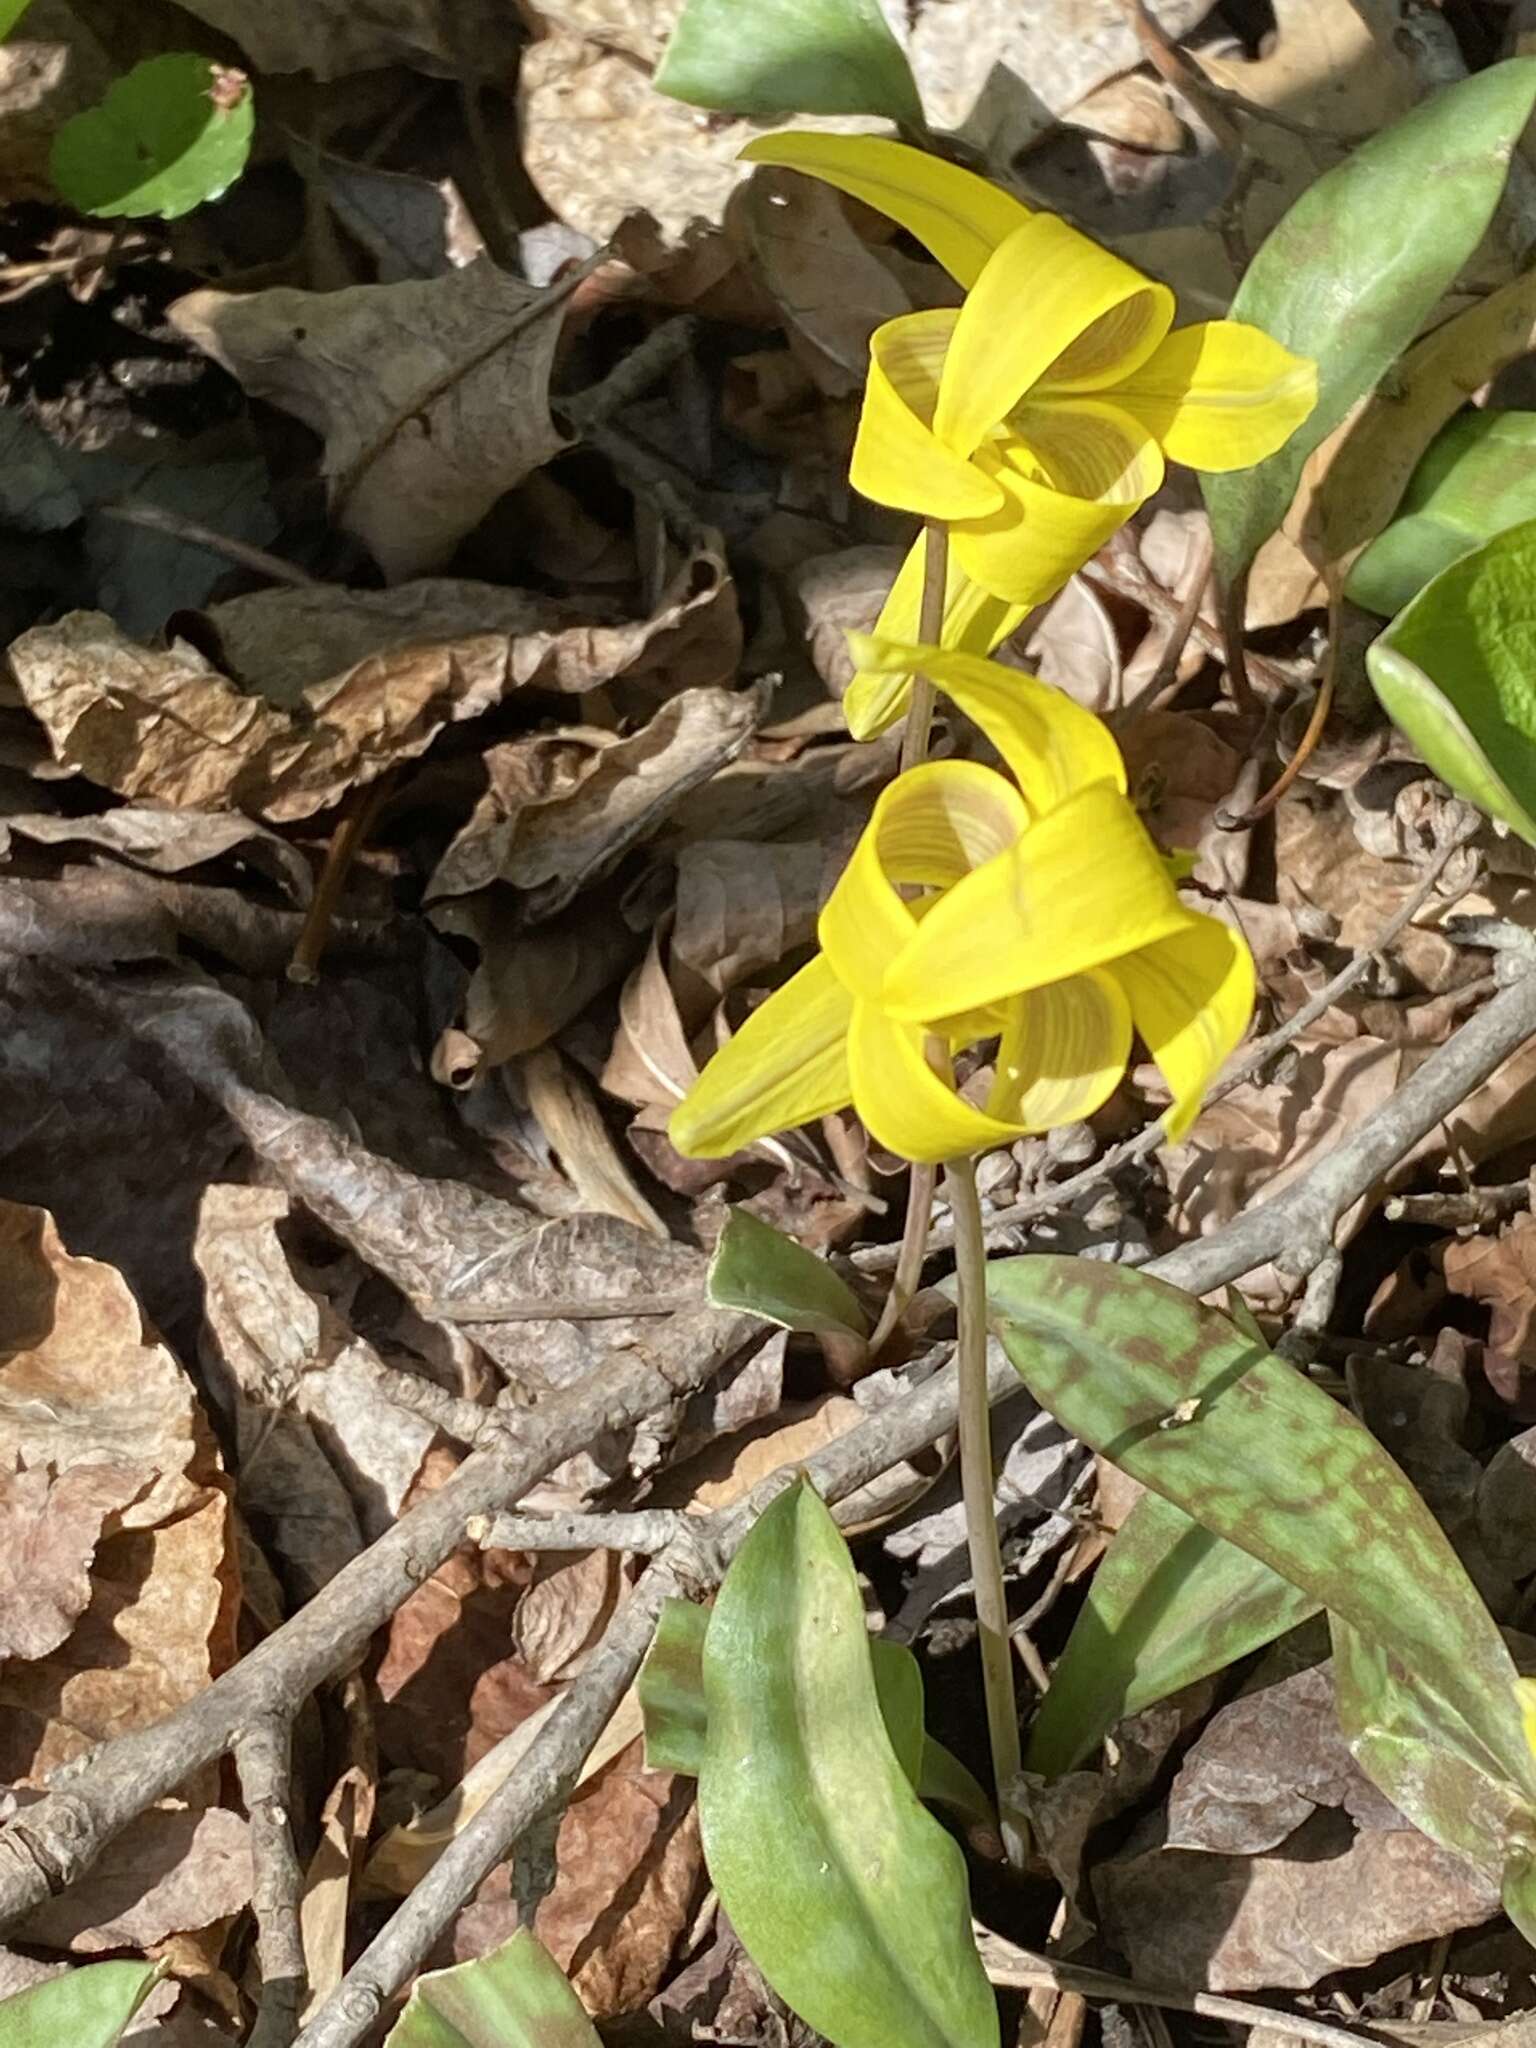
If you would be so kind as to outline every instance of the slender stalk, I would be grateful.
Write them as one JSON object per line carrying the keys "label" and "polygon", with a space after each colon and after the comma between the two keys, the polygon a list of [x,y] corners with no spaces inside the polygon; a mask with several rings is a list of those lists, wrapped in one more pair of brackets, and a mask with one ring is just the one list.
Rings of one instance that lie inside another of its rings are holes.
{"label": "slender stalk", "polygon": [[[919,626],[919,643],[931,646],[942,646],[948,566],[948,530],[941,522],[930,522],[925,529],[924,581]],[[927,754],[934,704],[934,686],[926,676],[914,675],[900,758],[902,772],[925,761]]]}
{"label": "slender stalk", "polygon": [[867,1351],[871,1361],[877,1357],[911,1303],[919,1285],[927,1251],[937,1170],[932,1165],[915,1163],[910,1168],[906,1216],[892,1281]]}
{"label": "slender stalk", "polygon": [[963,1502],[979,1632],[985,1700],[994,1779],[1005,1852],[1012,1868],[1020,1869],[1027,1849],[1027,1825],[1010,1807],[1010,1788],[1021,1767],[1021,1748],[1001,1554],[995,1515],[987,1365],[986,1260],[981,1211],[972,1159],[965,1157],[946,1162],[946,1188],[953,1216],[959,1296],[957,1359],[957,1413]]}

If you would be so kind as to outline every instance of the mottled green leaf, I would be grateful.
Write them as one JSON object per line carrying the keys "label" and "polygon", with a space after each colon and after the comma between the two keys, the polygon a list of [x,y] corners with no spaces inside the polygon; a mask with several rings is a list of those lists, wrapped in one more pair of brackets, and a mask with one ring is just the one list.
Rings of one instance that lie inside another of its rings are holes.
{"label": "mottled green leaf", "polygon": [[[702,1761],[707,1720],[703,1687],[702,1656],[709,1610],[677,1598],[664,1602],[653,1641],[637,1680],[637,1692],[642,1712],[647,1767],[697,1776]],[[916,1658],[908,1647],[873,1637],[869,1644],[874,1681],[885,1728],[906,1776],[924,1800],[947,1807],[969,1822],[987,1823],[993,1818],[990,1803],[975,1777],[939,1743],[925,1733],[922,1675]]]}
{"label": "mottled green leaf", "polygon": [[802,1333],[867,1337],[870,1327],[856,1296],[829,1263],[741,1207],[730,1209],[716,1246],[707,1277],[707,1298],[716,1306],[751,1313],[785,1328]]}
{"label": "mottled green leaf", "polygon": [[417,1977],[400,2019],[387,2037],[386,2048],[601,2048],[600,2039],[580,2001],[557,1964],[529,1929],[519,1929],[505,1944],[470,1962]]}
{"label": "mottled green leaf", "polygon": [[1382,1645],[1334,1616],[1330,1617],[1336,1706],[1341,1729],[1353,1755],[1370,1778],[1414,1824],[1438,1843],[1463,1855],[1496,1880],[1504,1864],[1504,1845],[1520,1822],[1526,1804],[1466,1726],[1442,1700],[1429,1700]]}
{"label": "mottled green leaf", "polygon": [[766,1980],[803,2020],[841,2048],[997,2048],[998,2012],[972,1937],[964,1862],[958,1847],[918,1801],[883,1726],[854,1566],[835,1524],[809,1483],[801,1482],[779,1497],[757,1523],[728,1572],[709,1623],[703,1657],[708,1726],[698,1799],[707,1866],[731,1921]]}
{"label": "mottled green leaf", "polygon": [[1035,1257],[993,1262],[989,1269],[989,1304],[1005,1349],[1033,1393],[1068,1429],[1217,1534],[1254,1555],[1385,1649],[1464,1724],[1498,1776],[1536,1796],[1536,1763],[1526,1745],[1513,1686],[1517,1674],[1501,1635],[1446,1537],[1405,1475],[1356,1417],[1214,1310],[1145,1273],[1084,1259]]}
{"label": "mottled green leaf", "polygon": [[1367,669],[1376,694],[1393,722],[1416,746],[1429,766],[1458,793],[1536,846],[1536,518],[1506,530],[1441,571],[1367,649]]}
{"label": "mottled green leaf", "polygon": [[123,1961],[84,1966],[40,1983],[0,2001],[0,2048],[84,2048],[114,2048],[165,1966]]}
{"label": "mottled green leaf", "polygon": [[1441,571],[1495,535],[1536,515],[1536,412],[1471,412],[1455,418],[1441,431],[1416,468],[1396,517],[1359,557],[1346,583],[1346,594],[1356,603],[1387,617],[1400,610]]}
{"label": "mottled green leaf", "polygon": [[748,8],[738,0],[688,0],[653,81],[659,91],[694,105],[761,117],[849,114],[881,115],[910,128],[923,126],[921,104],[906,56],[892,34],[878,0],[757,0]]}
{"label": "mottled green leaf", "polygon": [[1502,191],[1508,160],[1536,101],[1536,60],[1514,58],[1442,89],[1354,151],[1303,193],[1260,247],[1233,298],[1231,317],[1254,323],[1319,365],[1319,401],[1313,414],[1279,452],[1249,469],[1202,479],[1221,573],[1229,583],[1247,569],[1260,545],[1278,528],[1292,500],[1306,459],[1401,354],[1481,239]]}
{"label": "mottled green leaf", "polygon": [[1025,1768],[1051,1778],[1081,1764],[1115,1723],[1272,1641],[1318,1611],[1320,1603],[1260,1560],[1201,1526],[1172,1502],[1149,1490],[1114,1537],[1096,1572],[1030,1735]]}
{"label": "mottled green leaf", "polygon": [[106,217],[177,217],[222,195],[244,170],[255,122],[251,89],[244,76],[190,53],[170,53],[145,60],[113,83],[100,103],[65,122],[54,139],[49,166],[61,196],[80,211]]}

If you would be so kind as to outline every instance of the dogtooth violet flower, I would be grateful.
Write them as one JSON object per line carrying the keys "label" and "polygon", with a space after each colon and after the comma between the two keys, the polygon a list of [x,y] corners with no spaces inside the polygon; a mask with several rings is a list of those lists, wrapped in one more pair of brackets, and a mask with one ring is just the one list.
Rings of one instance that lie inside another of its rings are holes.
{"label": "dogtooth violet flower", "polygon": [[[923,763],[900,776],[883,792],[819,919],[820,952],[765,1001],[713,1057],[669,1120],[670,1139],[686,1156],[722,1157],[759,1138],[852,1105],[880,1145],[912,1161],[935,1161],[976,1152],[1092,1115],[1121,1080],[1138,1031],[1171,1090],[1170,1136],[1189,1127],[1208,1084],[1248,1026],[1255,990],[1248,948],[1231,928],[1180,903],[1169,870],[1127,798],[1123,761],[1105,725],[1048,684],[975,655],[853,636],[855,656],[875,675],[926,674],[984,731],[1011,772],[964,760]],[[950,1060],[960,1049],[995,1037],[999,1042],[991,1088],[980,1107],[956,1090]]]}
{"label": "dogtooth violet flower", "polygon": [[[986,654],[1083,565],[1162,483],[1166,458],[1205,471],[1247,467],[1279,449],[1316,404],[1316,367],[1250,324],[1218,319],[1173,330],[1174,294],[1051,214],[1032,210],[983,178],[908,145],[873,137],[792,133],[752,141],[742,156],[817,176],[887,215],[921,241],[967,292],[962,306],[900,315],[877,329],[849,477],[863,496],[948,526],[950,563],[941,645]],[[843,700],[850,731],[867,738],[905,710],[907,678],[860,674]],[[899,573],[876,628],[877,636],[916,640],[925,550],[920,537]]]}

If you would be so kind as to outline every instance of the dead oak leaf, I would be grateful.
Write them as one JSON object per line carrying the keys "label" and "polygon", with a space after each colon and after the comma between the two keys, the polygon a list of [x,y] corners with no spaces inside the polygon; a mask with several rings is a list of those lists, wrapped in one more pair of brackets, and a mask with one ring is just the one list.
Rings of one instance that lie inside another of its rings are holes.
{"label": "dead oak leaf", "polygon": [[135,1495],[149,1476],[143,1468],[111,1463],[77,1465],[60,1474],[43,1467],[0,1470],[0,1659],[34,1660],[59,1647],[90,1600],[90,1565],[107,1518]]}
{"label": "dead oak leaf", "polygon": [[449,77],[465,71],[484,76],[514,67],[523,38],[515,12],[497,0],[458,1],[446,8],[437,0],[372,0],[363,8],[344,0],[270,0],[256,8],[246,0],[189,0],[189,11],[236,42],[262,72],[310,71],[321,82],[398,64]]}
{"label": "dead oak leaf", "polygon": [[507,490],[567,445],[550,417],[547,388],[560,324],[544,294],[484,262],[438,278],[314,293],[283,287],[246,295],[202,289],[174,303],[170,316],[179,330],[232,373],[248,392],[291,412],[325,439],[323,467],[336,517],[368,547],[389,579],[396,582],[442,563]]}

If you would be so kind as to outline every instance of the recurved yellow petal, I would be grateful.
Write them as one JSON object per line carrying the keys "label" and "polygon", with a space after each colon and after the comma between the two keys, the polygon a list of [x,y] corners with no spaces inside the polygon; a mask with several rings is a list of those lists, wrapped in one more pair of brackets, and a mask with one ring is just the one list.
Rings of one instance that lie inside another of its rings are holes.
{"label": "recurved yellow petal", "polygon": [[922,1027],[894,1022],[871,1002],[856,1002],[848,1043],[849,1068],[855,1109],[878,1142],[899,1156],[919,1162],[936,1162],[993,1148],[1021,1136],[1020,1128],[987,1115],[959,1096],[950,1083],[933,1070],[924,1054],[929,1035]]}
{"label": "recurved yellow petal", "polygon": [[1030,675],[965,652],[896,643],[881,637],[849,632],[849,647],[862,672],[925,673],[982,729],[1010,768],[1035,814],[1047,812],[1085,786],[1107,779],[1123,793],[1127,784],[1121,752],[1107,726],[1059,690]]}
{"label": "recurved yellow petal", "polygon": [[996,250],[959,311],[933,418],[934,432],[961,456],[968,456],[1048,372],[1064,390],[1128,375],[1151,355],[1170,327],[1174,296],[1053,215],[1035,213]]}
{"label": "recurved yellow petal", "polygon": [[1107,964],[1184,928],[1192,915],[1181,907],[1160,857],[1128,801],[1109,783],[1100,781],[1035,821],[1009,849],[950,888],[919,924],[887,972],[882,1001],[894,1019],[913,1022],[974,1008]]}
{"label": "recurved yellow petal", "polygon": [[1031,214],[1029,209],[989,181],[922,150],[882,138],[801,132],[759,137],[741,150],[742,159],[786,166],[820,178],[885,214],[914,235],[963,286],[972,286],[993,251]]}
{"label": "recurved yellow petal", "polygon": [[1218,319],[1175,331],[1142,366],[1116,386],[1112,399],[1143,422],[1171,459],[1197,469],[1218,472],[1250,466],[1278,450],[1316,407],[1316,363],[1289,351],[1261,329],[1242,323]]}
{"label": "recurved yellow petal", "polygon": [[823,957],[818,956],[773,994],[745,1022],[740,1029],[712,1058],[669,1120],[670,1140],[685,1157],[724,1157],[759,1138],[805,1123],[848,1105],[852,1097],[845,1049],[853,1001]]}
{"label": "recurved yellow petal", "polygon": [[1255,971],[1250,951],[1238,932],[1211,916],[1185,911],[1186,927],[1113,963],[1112,971],[1129,998],[1134,1023],[1170,1088],[1174,1100],[1164,1122],[1170,1139],[1182,1136],[1198,1114],[1205,1091],[1248,1027],[1255,998]]}
{"label": "recurved yellow petal", "polygon": [[983,516],[999,509],[1005,500],[1000,485],[936,436],[931,425],[940,386],[940,374],[958,315],[954,309],[935,309],[902,316],[882,325],[871,338],[869,374],[850,467],[850,481],[864,496],[883,504],[938,520]]}
{"label": "recurved yellow petal", "polygon": [[853,854],[819,915],[819,935],[823,950],[841,981],[859,997],[879,998],[890,963],[910,939],[918,923],[914,908],[897,894],[897,884],[945,888],[1011,845],[1029,821],[1025,803],[1005,777],[979,763],[930,762],[908,771],[882,792]]}
{"label": "recurved yellow petal", "polygon": [[1041,1132],[1091,1116],[1108,1098],[1124,1074],[1130,1050],[1132,1027],[1130,1004],[1113,973],[1097,970],[1024,993],[1012,1002],[998,1052],[993,1086],[986,1105],[988,1113],[1032,1132]]}
{"label": "recurved yellow petal", "polygon": [[1060,399],[1047,406],[1025,405],[1014,416],[1020,431],[978,448],[974,462],[995,476],[1009,498],[1005,510],[984,519],[953,522],[951,548],[964,572],[1003,601],[1030,606],[1056,593],[1161,484],[1165,469],[1159,445],[1137,420],[1099,400]]}
{"label": "recurved yellow petal", "polygon": [[[1028,606],[1010,605],[968,578],[951,548],[949,552],[942,640],[946,646],[986,655],[1002,643],[1027,616]],[[910,693],[911,673],[860,671],[852,680],[843,698],[843,711],[851,734],[860,740],[874,737],[905,714]],[[924,537],[920,534],[904,561],[877,621],[876,635],[911,644],[918,636],[926,553]]]}

